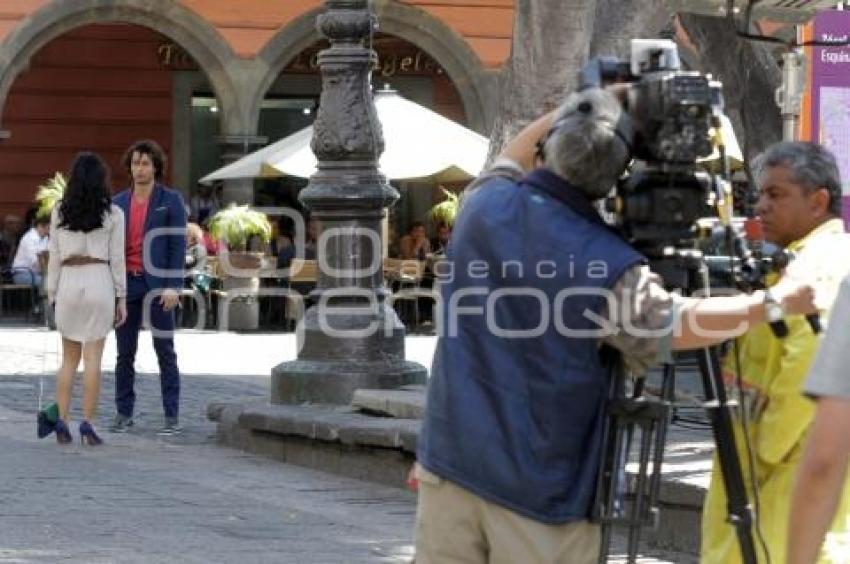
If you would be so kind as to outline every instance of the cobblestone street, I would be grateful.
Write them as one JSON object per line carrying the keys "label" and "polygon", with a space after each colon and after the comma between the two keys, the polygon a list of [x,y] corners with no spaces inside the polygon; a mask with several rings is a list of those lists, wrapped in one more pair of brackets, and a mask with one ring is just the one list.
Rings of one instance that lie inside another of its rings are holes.
{"label": "cobblestone street", "polygon": [[[163,438],[154,434],[161,423],[160,396],[155,357],[146,334],[140,340],[137,424],[131,435],[102,434],[108,444],[102,449],[57,446],[51,438],[41,442],[34,438],[34,414],[38,401],[39,376],[44,373],[44,401],[52,401],[59,343],[56,333],[41,330],[3,327],[0,331],[0,496],[0,562],[388,562],[408,560],[415,498],[408,492],[345,479],[240,453],[214,444],[214,425],[204,417],[207,402],[268,396],[269,367],[295,351],[292,339],[286,336],[253,336],[181,333],[176,340],[183,375],[182,421],[186,430],[180,436]],[[98,425],[103,430],[113,412],[114,376],[105,371]],[[104,355],[104,370],[112,369],[115,343],[111,340]],[[76,386],[73,419],[78,419],[80,388]]]}
{"label": "cobblestone street", "polygon": [[107,446],[101,449],[57,445],[52,441],[38,442],[32,436],[32,416],[3,408],[0,412],[0,444],[5,462],[0,465],[0,497],[3,506],[0,539],[0,562],[223,562],[382,562],[405,561],[414,509],[412,494],[399,490],[353,481],[266,460],[207,444],[191,444],[192,433],[178,440],[153,438],[145,432],[122,436],[106,435]]}
{"label": "cobblestone street", "polygon": [[[343,478],[242,453],[214,444],[214,426],[204,415],[209,402],[268,397],[270,367],[295,355],[292,335],[250,335],[184,332],[177,335],[177,349],[183,374],[182,417],[185,433],[168,439],[155,435],[161,421],[160,393],[155,360],[148,335],[142,334],[137,365],[137,427],[128,435],[103,434],[107,444],[99,449],[57,445],[51,438],[40,442],[34,436],[40,377],[43,373],[44,401],[52,401],[59,343],[57,334],[42,329],[0,326],[0,535],[0,562],[148,563],[165,562],[322,563],[409,562],[416,498],[409,492]],[[104,377],[98,426],[103,430],[112,414],[114,340],[109,340],[104,357]],[[408,337],[408,358],[428,365],[435,340],[430,337]],[[641,562],[692,562],[690,556],[661,554]],[[73,420],[79,420],[80,386],[75,389]]]}

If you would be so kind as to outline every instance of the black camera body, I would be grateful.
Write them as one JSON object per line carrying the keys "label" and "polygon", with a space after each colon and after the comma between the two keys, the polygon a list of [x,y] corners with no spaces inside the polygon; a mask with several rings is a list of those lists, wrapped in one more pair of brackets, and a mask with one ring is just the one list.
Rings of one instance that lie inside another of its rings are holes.
{"label": "black camera body", "polygon": [[661,257],[666,247],[691,247],[697,235],[695,226],[698,219],[717,214],[712,205],[720,195],[720,179],[702,169],[697,160],[711,156],[713,151],[712,132],[719,127],[723,104],[721,84],[698,72],[680,70],[677,46],[670,40],[632,40],[632,60],[626,61],[610,57],[593,59],[582,71],[581,80],[582,87],[602,87],[617,83],[628,83],[624,108],[630,117],[635,132],[632,149],[635,162],[629,175],[618,184],[615,196],[606,202],[606,210],[615,214],[617,223],[630,243],[652,259]]}
{"label": "black camera body", "polygon": [[687,165],[693,165],[700,157],[708,157],[713,151],[710,134],[716,112],[722,111],[722,101],[719,84],[709,80],[707,76],[695,72],[658,70],[640,75],[633,87],[629,97],[627,109],[634,120],[636,132],[635,157],[648,162]]}

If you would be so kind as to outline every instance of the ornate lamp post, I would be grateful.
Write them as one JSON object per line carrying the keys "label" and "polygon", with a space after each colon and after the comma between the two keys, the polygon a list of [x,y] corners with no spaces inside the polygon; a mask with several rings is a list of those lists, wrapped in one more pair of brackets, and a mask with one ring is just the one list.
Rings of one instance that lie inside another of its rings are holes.
{"label": "ornate lamp post", "polygon": [[426,371],[421,365],[404,360],[404,327],[385,298],[389,295],[383,280],[381,226],[386,209],[400,197],[378,170],[378,159],[385,146],[372,97],[369,77],[377,56],[370,46],[376,20],[368,0],[325,0],[326,12],[318,18],[318,29],[330,42],[332,47],[321,52],[318,59],[323,83],[320,103],[311,146],[318,159],[318,168],[300,198],[320,224],[318,247],[319,272],[316,292],[311,295],[317,303],[306,311],[299,331],[297,360],[280,364],[272,372],[271,401],[275,403],[317,403],[348,404],[356,388],[392,388],[411,383],[425,383]]}

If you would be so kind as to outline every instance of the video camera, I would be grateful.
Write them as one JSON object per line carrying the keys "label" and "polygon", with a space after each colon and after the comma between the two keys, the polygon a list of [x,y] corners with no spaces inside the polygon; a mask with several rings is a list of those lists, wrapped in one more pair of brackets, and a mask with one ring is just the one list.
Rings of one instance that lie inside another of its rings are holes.
{"label": "video camera", "polygon": [[[605,207],[627,240],[648,258],[654,270],[660,274],[668,287],[691,291],[696,290],[694,280],[688,278],[689,262],[699,259],[709,267],[713,282],[747,291],[763,287],[764,275],[782,263],[781,258],[761,254],[761,244],[744,235],[743,220],[733,221],[733,198],[725,142],[722,135],[723,109],[722,84],[701,73],[682,70],[676,44],[670,40],[636,39],[631,41],[631,59],[626,61],[611,57],[595,58],[582,69],[580,80],[582,88],[628,84],[623,105],[631,120],[635,132],[632,149],[633,164],[628,174],[619,182],[614,196],[605,201]],[[710,172],[703,161],[713,156],[722,164]],[[719,230],[726,248],[716,241]]]}
{"label": "video camera", "polygon": [[668,245],[680,246],[695,240],[694,226],[699,218],[715,215],[710,206],[712,192],[716,191],[716,180],[698,166],[698,158],[710,156],[713,150],[712,130],[720,125],[718,117],[723,106],[720,84],[701,73],[681,70],[677,48],[673,41],[636,39],[631,41],[631,61],[624,61],[611,57],[601,57],[593,60],[582,70],[581,87],[602,87],[617,83],[630,84],[623,105],[633,122],[634,136],[632,154],[636,161],[631,172],[617,187],[617,194],[606,203],[608,211],[615,213],[622,229],[631,242],[654,258],[653,248]]}
{"label": "video camera", "polygon": [[634,39],[631,43],[631,61],[623,61],[613,57],[598,57],[582,68],[581,87],[602,87],[616,83],[632,84],[625,105],[634,123],[637,138],[633,150],[635,158],[649,162],[676,165],[692,165],[698,158],[710,155],[713,149],[710,131],[715,125],[712,119],[723,110],[721,84],[700,73],[681,70],[677,47],[671,40]]}

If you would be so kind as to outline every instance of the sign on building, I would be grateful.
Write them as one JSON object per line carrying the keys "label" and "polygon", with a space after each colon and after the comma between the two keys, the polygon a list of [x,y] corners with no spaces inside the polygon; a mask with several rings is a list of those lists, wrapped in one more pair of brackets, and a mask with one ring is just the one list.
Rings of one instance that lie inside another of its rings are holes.
{"label": "sign on building", "polygon": [[[822,144],[832,152],[837,159],[842,180],[843,202],[843,215],[846,223],[850,224],[850,46],[808,47],[808,95],[803,107],[801,138]],[[820,12],[804,31],[804,38],[820,41],[847,42],[850,37],[850,11],[831,10]]]}

